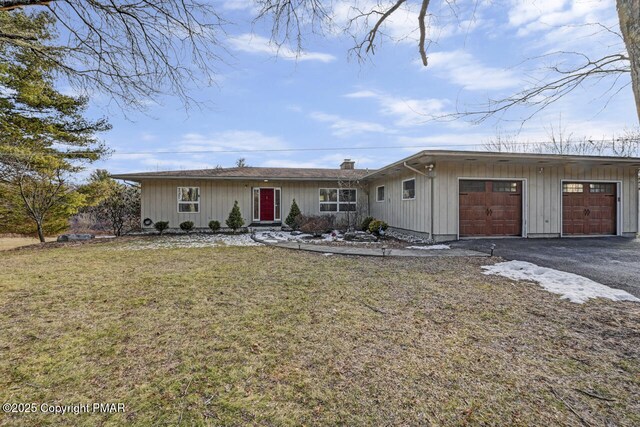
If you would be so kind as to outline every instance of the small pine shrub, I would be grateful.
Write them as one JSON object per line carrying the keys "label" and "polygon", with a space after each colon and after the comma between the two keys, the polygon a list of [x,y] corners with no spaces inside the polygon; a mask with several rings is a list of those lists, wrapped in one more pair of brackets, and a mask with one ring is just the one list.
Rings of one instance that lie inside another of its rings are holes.
{"label": "small pine shrub", "polygon": [[285,223],[290,227],[294,229],[296,229],[296,219],[300,214],[301,216],[301,212],[295,200],[296,199],[293,199],[289,214],[285,220]]}
{"label": "small pine shrub", "polygon": [[364,231],[368,231],[370,223],[375,220],[375,218],[370,216],[366,217],[365,217],[361,224],[361,230]]}
{"label": "small pine shrub", "polygon": [[208,225],[210,229],[214,232],[216,232],[220,230],[221,226],[220,222],[216,220],[211,220]]}
{"label": "small pine shrub", "polygon": [[167,221],[157,221],[159,222],[155,222],[154,227],[159,233],[161,236],[163,232],[169,228],[169,222]]}
{"label": "small pine shrub", "polygon": [[236,200],[227,220],[226,221],[226,225],[235,232],[236,230],[240,228],[244,225],[244,221],[237,201]]}
{"label": "small pine shrub", "polygon": [[179,228],[180,226],[180,229],[188,233],[193,230],[194,226],[194,225],[193,221],[187,221],[180,223]]}
{"label": "small pine shrub", "polygon": [[374,234],[379,235],[379,231],[381,230],[386,231],[388,227],[387,223],[381,220],[374,220],[370,222],[369,227],[369,231]]}

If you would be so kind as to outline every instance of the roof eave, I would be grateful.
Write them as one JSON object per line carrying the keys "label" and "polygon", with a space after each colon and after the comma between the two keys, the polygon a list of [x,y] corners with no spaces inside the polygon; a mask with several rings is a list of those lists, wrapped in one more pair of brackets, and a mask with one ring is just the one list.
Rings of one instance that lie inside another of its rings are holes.
{"label": "roof eave", "polygon": [[630,157],[592,156],[560,155],[556,154],[516,153],[502,153],[488,152],[466,151],[432,150],[424,150],[405,158],[365,175],[362,179],[369,179],[374,177],[383,172],[388,171],[418,158],[425,157],[432,157],[437,159],[439,157],[445,157],[467,158],[471,157],[492,158],[502,158],[537,161],[543,160],[563,162],[601,163],[603,162],[616,164],[622,166],[634,166],[634,164],[640,164],[640,158]]}
{"label": "roof eave", "polygon": [[111,178],[115,179],[139,182],[146,180],[233,180],[256,181],[323,181],[352,180],[362,180],[364,177],[350,177],[346,176],[340,177],[266,177],[250,177],[206,176],[157,176],[135,175],[129,175],[117,174],[115,175],[110,175]]}

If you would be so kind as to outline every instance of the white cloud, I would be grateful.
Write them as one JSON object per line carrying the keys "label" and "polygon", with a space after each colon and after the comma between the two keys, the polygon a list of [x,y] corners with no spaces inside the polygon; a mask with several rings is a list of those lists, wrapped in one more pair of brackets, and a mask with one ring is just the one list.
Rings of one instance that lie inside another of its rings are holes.
{"label": "white cloud", "polygon": [[601,25],[607,26],[615,31],[619,25],[614,2],[586,0],[540,0],[527,2],[512,0],[508,12],[508,25],[517,30],[516,34],[520,37],[535,37],[533,45],[546,46],[554,50],[567,50],[576,49],[581,46],[589,48],[585,51],[593,52],[594,45],[610,51],[612,46],[619,45],[621,41],[619,37],[604,29]]}
{"label": "white cloud", "polygon": [[508,14],[509,18],[509,24],[513,26],[519,26],[538,19],[543,15],[556,13],[564,9],[567,3],[567,0],[534,0],[530,1],[512,0]]}
{"label": "white cloud", "polygon": [[[468,34],[481,26],[485,21],[479,17],[479,7],[476,1],[472,2],[461,1],[457,4],[430,4],[426,32],[428,40],[436,41],[462,34]],[[362,0],[348,0],[335,2],[332,9],[332,20],[336,28],[334,30],[336,34],[341,33],[343,29],[349,27],[355,34],[362,34],[372,28],[380,15],[375,13],[368,18],[360,14],[372,11],[385,13],[396,1]],[[420,4],[416,3],[406,2],[387,18],[381,26],[378,34],[379,38],[387,37],[395,42],[415,44],[419,38],[418,20]]]}
{"label": "white cloud", "polygon": [[385,93],[368,90],[361,90],[343,95],[348,98],[361,99],[370,98],[376,100],[379,106],[381,114],[389,116],[395,117],[395,125],[402,127],[409,127],[423,125],[433,118],[444,114],[446,106],[450,103],[448,100],[432,98],[421,99],[403,98],[389,95]]}
{"label": "white cloud", "polygon": [[260,10],[256,7],[256,2],[249,0],[224,0],[222,6],[222,8],[226,10],[243,10],[256,11]]}
{"label": "white cloud", "polygon": [[264,54],[287,60],[298,61],[316,61],[326,63],[336,60],[336,57],[330,54],[318,52],[307,52],[303,51],[299,52],[294,50],[289,47],[283,46],[279,47],[266,38],[261,36],[247,33],[236,36],[229,37],[228,42],[232,49],[239,51],[255,54]]}
{"label": "white cloud", "polygon": [[184,134],[178,144],[178,151],[226,151],[239,150],[243,151],[258,150],[267,148],[272,149],[283,149],[289,147],[280,137],[269,136],[257,131],[231,130],[207,135],[196,133],[190,133]]}
{"label": "white cloud", "polygon": [[352,120],[343,118],[337,115],[329,114],[321,112],[311,112],[308,117],[320,122],[329,123],[332,130],[333,135],[342,137],[357,134],[370,132],[385,133],[390,131],[378,123],[363,121]]}
{"label": "white cloud", "polygon": [[369,90],[360,90],[362,91],[358,91],[346,94],[345,97],[350,98],[375,98],[379,96],[379,93]]}
{"label": "white cloud", "polygon": [[[109,159],[115,161],[119,164],[123,161],[130,162],[135,161],[136,165],[141,165],[135,169],[153,170],[184,169],[205,169],[215,167],[211,162],[205,162],[196,160],[191,156],[174,156],[174,158],[165,158],[166,155],[150,153],[119,153],[115,152]],[[112,172],[119,169],[123,172],[131,172],[131,167],[109,167]]]}
{"label": "white cloud", "polygon": [[457,50],[448,52],[434,52],[429,55],[430,62],[430,66],[437,74],[455,84],[462,87],[467,90],[476,91],[487,91],[504,89],[516,87],[522,84],[521,80],[514,71],[502,68],[487,66],[480,61],[471,54],[462,50]]}

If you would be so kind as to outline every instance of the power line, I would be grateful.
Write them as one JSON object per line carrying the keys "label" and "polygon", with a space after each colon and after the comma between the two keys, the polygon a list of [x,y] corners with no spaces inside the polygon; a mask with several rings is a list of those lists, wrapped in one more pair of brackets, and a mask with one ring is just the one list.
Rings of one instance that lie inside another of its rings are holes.
{"label": "power line", "polygon": [[[174,154],[209,154],[213,153],[224,154],[239,154],[279,152],[314,152],[348,150],[355,150],[359,151],[370,150],[393,149],[443,149],[440,147],[445,147],[449,149],[461,148],[478,147],[491,148],[492,146],[508,148],[513,146],[548,145],[554,146],[554,141],[545,141],[507,142],[485,142],[470,144],[427,143],[420,145],[365,146],[347,147],[317,147],[311,148],[241,149],[237,149],[219,150],[215,149],[203,150],[168,150],[146,151],[121,151],[115,150],[110,154],[129,155],[151,155]],[[615,139],[583,140],[558,142],[556,145],[561,146],[583,144],[610,144],[627,142],[631,142],[640,144],[640,138],[617,138]],[[58,154],[73,155],[81,155],[98,154],[97,152],[87,151],[66,151]],[[59,153],[49,153],[54,155]]]}
{"label": "power line", "polygon": [[[506,147],[550,144],[554,143],[549,141],[529,141],[523,142],[490,143],[492,142],[469,144],[446,144],[448,143],[437,144],[433,143],[420,145],[367,146],[351,147],[298,148],[266,149],[236,150],[171,150],[149,151],[119,151],[115,150],[113,154],[205,154],[209,153],[230,154],[256,153],[269,152],[310,152],[327,151],[350,150],[361,150],[398,149],[416,149],[435,148],[443,146],[447,146],[452,148],[463,147],[489,147],[493,144]],[[600,143],[633,142],[640,143],[640,138],[616,138],[618,139],[567,141],[559,143],[557,145],[571,145],[589,143],[591,144]]]}

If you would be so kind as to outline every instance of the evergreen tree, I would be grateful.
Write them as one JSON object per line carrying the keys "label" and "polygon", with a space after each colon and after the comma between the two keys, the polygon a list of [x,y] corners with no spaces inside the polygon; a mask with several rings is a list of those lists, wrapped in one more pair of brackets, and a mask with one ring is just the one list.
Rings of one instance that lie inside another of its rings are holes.
{"label": "evergreen tree", "polygon": [[[29,15],[20,12],[0,13],[0,28],[10,28],[14,32],[25,34],[33,42],[23,47],[0,40],[0,193],[4,196],[0,201],[0,216],[3,220],[2,231],[25,230],[37,231],[41,238],[48,224],[58,224],[53,228],[58,231],[71,214],[75,214],[86,198],[69,185],[69,175],[82,169],[82,164],[99,159],[106,151],[103,145],[96,139],[95,133],[111,128],[104,119],[93,121],[86,119],[83,115],[87,107],[88,98],[62,94],[55,88],[55,77],[61,70],[62,57],[61,50],[44,44],[52,40],[51,28],[55,20],[48,12]],[[31,226],[25,225],[25,220],[34,222]]]}
{"label": "evergreen tree", "polygon": [[240,228],[244,225],[244,221],[237,201],[236,200],[227,220],[226,221],[226,225],[230,228],[235,232],[236,230]]}
{"label": "evergreen tree", "polygon": [[295,229],[296,219],[301,213],[301,212],[295,200],[296,199],[293,199],[289,214],[286,219],[285,222],[288,226]]}

